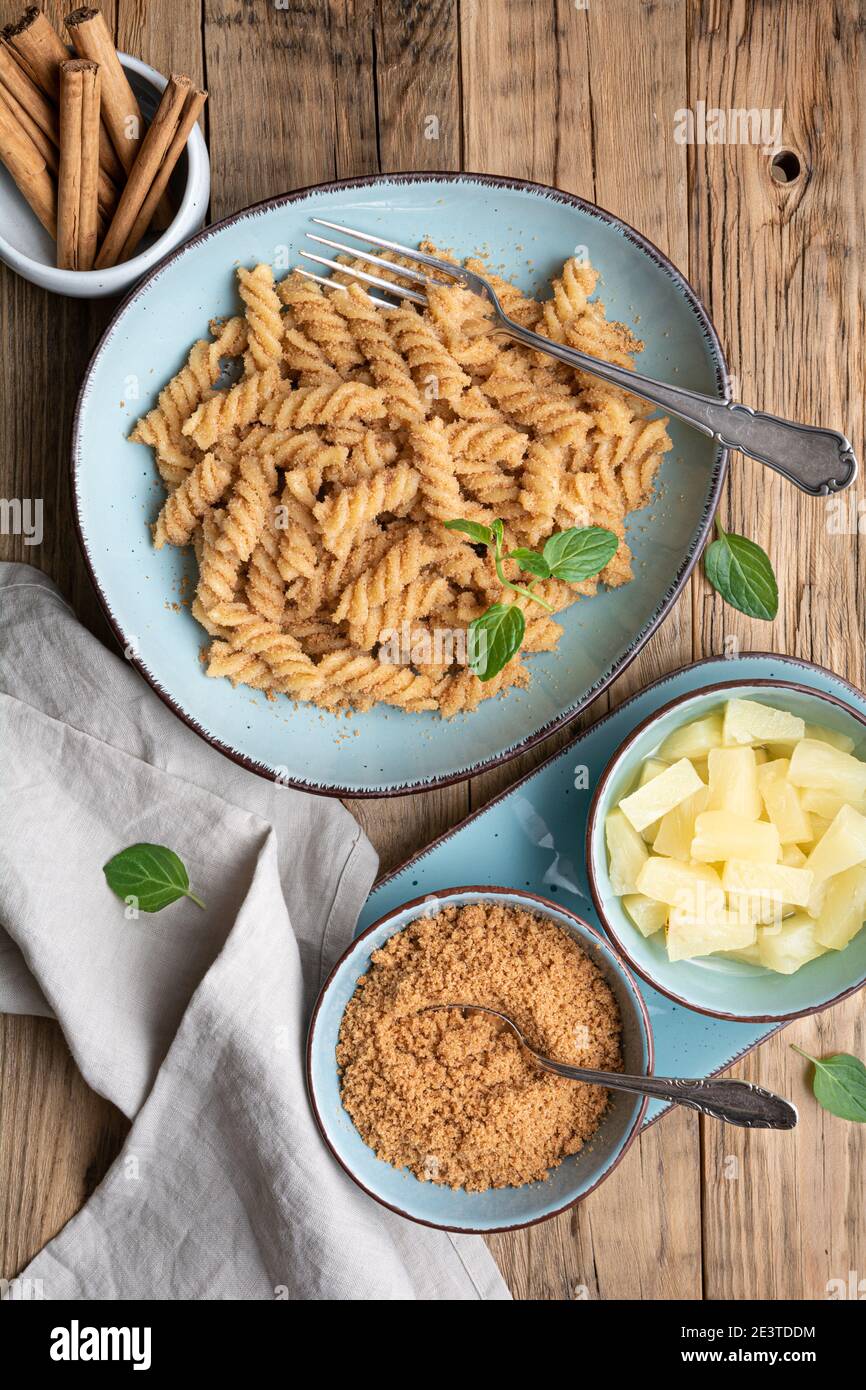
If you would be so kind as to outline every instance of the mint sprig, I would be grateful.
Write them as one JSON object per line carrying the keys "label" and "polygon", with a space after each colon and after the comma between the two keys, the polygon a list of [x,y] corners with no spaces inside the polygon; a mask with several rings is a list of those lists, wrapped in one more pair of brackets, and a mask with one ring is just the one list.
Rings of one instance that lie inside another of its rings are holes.
{"label": "mint sprig", "polygon": [[[601,527],[570,528],[549,537],[542,553],[523,547],[504,553],[504,522],[497,518],[490,527],[461,518],[444,522],[445,528],[465,533],[473,543],[493,549],[496,572],[503,587],[538,604],[549,612],[555,611],[552,604],[534,591],[538,581],[554,578],[570,583],[577,583],[595,576],[609,563],[618,549],[619,541],[615,534]],[[525,618],[522,610],[515,604],[496,603],[468,624],[468,665],[483,682],[492,679],[519,650],[525,634]],[[527,586],[515,584],[506,577],[503,567],[504,560],[511,560],[534,578]]]}
{"label": "mint sprig", "polygon": [[704,556],[704,568],[707,579],[728,604],[748,616],[771,622],[777,614],[779,600],[777,583],[770,559],[761,547],[746,537],[733,533],[727,533],[717,519],[716,526],[719,537],[708,546]]}
{"label": "mint sprig", "polygon": [[109,886],[116,895],[124,901],[132,899],[139,910],[149,913],[157,912],[184,896],[189,898],[201,908],[206,906],[190,889],[188,873],[182,861],[173,851],[162,845],[140,843],[131,846],[117,854],[102,867]]}

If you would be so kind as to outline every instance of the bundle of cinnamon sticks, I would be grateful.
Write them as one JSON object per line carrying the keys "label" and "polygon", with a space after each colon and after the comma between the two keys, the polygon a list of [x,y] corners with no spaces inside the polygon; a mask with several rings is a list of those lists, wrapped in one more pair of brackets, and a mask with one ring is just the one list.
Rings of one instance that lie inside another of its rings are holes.
{"label": "bundle of cinnamon sticks", "polygon": [[187,76],[172,74],[150,125],[146,127],[136,98],[120,62],[102,13],[93,7],[77,8],[64,18],[76,57],[71,56],[41,9],[31,5],[16,23],[7,25],[0,36],[0,158],[38,218],[57,243],[57,266],[76,270],[103,269],[131,258],[148,227],[166,228],[173,215],[167,192],[169,180],[207,97]]}

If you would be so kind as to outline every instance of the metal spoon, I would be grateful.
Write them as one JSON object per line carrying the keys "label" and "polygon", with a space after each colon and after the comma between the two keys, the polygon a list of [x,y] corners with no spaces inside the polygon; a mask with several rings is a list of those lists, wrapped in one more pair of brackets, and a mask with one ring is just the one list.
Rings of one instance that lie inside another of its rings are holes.
{"label": "metal spoon", "polygon": [[793,1129],[798,1121],[798,1111],[789,1101],[754,1084],[739,1080],[707,1078],[697,1079],[638,1076],[583,1068],[559,1062],[544,1055],[531,1045],[512,1019],[497,1010],[476,1004],[450,1003],[425,1007],[420,1013],[453,1010],[490,1015],[506,1025],[539,1066],[563,1077],[687,1106],[709,1116],[744,1128]]}

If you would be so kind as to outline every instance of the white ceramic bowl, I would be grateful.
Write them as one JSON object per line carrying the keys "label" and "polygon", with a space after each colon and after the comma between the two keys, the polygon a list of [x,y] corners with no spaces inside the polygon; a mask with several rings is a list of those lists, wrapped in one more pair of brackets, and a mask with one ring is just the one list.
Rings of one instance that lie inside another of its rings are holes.
{"label": "white ceramic bowl", "polygon": [[[153,265],[203,225],[209,198],[210,172],[206,143],[197,123],[168,185],[178,210],[169,227],[155,238],[148,232],[137,255],[124,263],[103,270],[77,271],[56,268],[56,244],[38,221],[5,168],[0,164],[0,259],[26,279],[53,292],[71,297],[94,298],[122,294],[139,280]],[[151,119],[168,80],[149,65],[121,52],[119,57],[147,119]]]}

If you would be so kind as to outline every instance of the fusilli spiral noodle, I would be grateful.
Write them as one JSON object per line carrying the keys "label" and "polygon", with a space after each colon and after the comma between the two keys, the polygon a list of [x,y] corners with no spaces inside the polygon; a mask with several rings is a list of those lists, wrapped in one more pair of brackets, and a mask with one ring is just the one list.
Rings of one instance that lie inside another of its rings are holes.
{"label": "fusilli spiral noodle", "polygon": [[167,542],[176,546],[183,546],[189,542],[200,519],[223,495],[232,476],[232,465],[209,453],[185,476],[184,480],[167,499],[154,526],[153,533],[154,545],[158,550]]}
{"label": "fusilli spiral noodle", "polygon": [[238,284],[240,296],[245,305],[248,330],[248,350],[255,370],[261,372],[281,359],[283,351],[283,330],[280,299],[274,287],[273,273],[269,265],[261,264],[251,271],[241,267],[238,271]]}
{"label": "fusilli spiral noodle", "polygon": [[402,462],[392,468],[383,469],[353,486],[348,487],[316,504],[313,510],[320,527],[325,546],[335,555],[340,556],[348,553],[360,528],[384,512],[403,514],[408,510],[418,491],[419,479],[417,472],[406,463]]}

